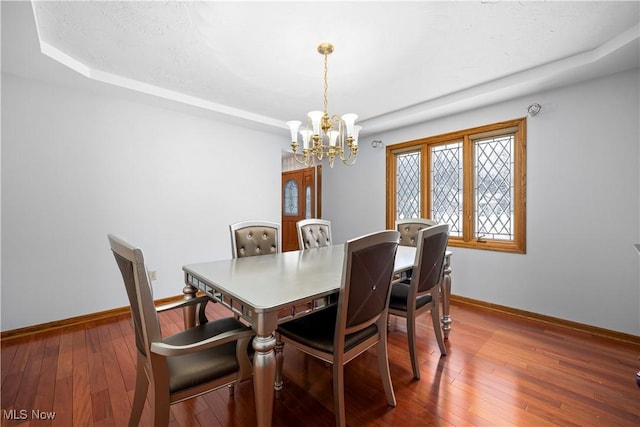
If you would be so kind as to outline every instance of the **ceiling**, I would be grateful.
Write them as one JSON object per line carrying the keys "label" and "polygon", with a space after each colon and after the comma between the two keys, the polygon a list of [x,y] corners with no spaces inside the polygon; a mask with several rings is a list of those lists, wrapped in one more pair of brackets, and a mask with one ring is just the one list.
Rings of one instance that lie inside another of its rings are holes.
{"label": "ceiling", "polygon": [[286,134],[285,120],[302,120],[308,111],[322,109],[323,58],[315,49],[320,42],[333,42],[336,51],[328,57],[328,105],[330,114],[358,113],[363,135],[383,131],[577,81],[638,67],[640,2],[574,2],[505,1],[447,2],[300,2],[46,1],[32,3],[41,52],[90,78],[168,99],[253,123]]}

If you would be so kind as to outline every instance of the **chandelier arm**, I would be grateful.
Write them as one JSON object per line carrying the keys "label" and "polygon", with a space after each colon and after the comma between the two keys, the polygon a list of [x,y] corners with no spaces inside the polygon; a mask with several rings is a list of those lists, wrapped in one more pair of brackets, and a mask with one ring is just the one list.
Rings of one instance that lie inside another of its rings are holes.
{"label": "chandelier arm", "polygon": [[295,151],[293,151],[293,157],[296,162],[301,164],[308,165],[309,161],[308,157],[307,155],[303,153],[302,156],[298,153]]}
{"label": "chandelier arm", "polygon": [[297,153],[298,143],[293,141],[292,146],[292,152],[294,160],[298,163],[307,166],[313,166],[315,163],[314,158],[312,154],[312,149],[303,149],[301,154]]}
{"label": "chandelier arm", "polygon": [[[341,160],[346,164],[351,165],[354,163],[357,156],[358,151],[358,147],[354,142],[353,138],[348,137],[350,138],[347,138],[348,156],[341,156]],[[353,162],[349,164],[349,163],[346,162],[350,160],[353,159]]]}
{"label": "chandelier arm", "polygon": [[[342,150],[344,151],[340,153],[340,158],[342,162],[346,164],[346,162],[354,158],[354,152],[352,148],[350,146],[348,150]],[[348,152],[348,155],[344,155],[344,152]]]}
{"label": "chandelier arm", "polygon": [[323,137],[319,136],[317,138],[315,134],[313,137],[313,144],[311,149],[310,152],[311,155],[316,157],[321,161],[326,153],[325,152],[325,147],[326,147],[322,142],[322,138]]}
{"label": "chandelier arm", "polygon": [[346,166],[351,166],[355,164],[356,162],[356,156],[355,158],[354,156],[352,161],[343,161],[343,164],[348,165]]}
{"label": "chandelier arm", "polygon": [[329,156],[328,159],[328,161],[330,168],[333,168],[334,162],[335,157],[333,156]]}

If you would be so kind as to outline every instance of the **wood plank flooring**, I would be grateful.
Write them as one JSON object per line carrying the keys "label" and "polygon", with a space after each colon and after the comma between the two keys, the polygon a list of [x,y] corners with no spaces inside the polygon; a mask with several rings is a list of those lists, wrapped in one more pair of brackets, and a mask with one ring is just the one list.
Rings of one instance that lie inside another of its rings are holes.
{"label": "wood plank flooring", "polygon": [[[418,331],[422,380],[413,381],[408,354],[404,319],[392,318],[389,345],[391,371],[397,402],[396,408],[388,407],[377,371],[375,355],[371,350],[348,364],[345,371],[346,418],[349,426],[417,426],[440,425],[519,426],[640,426],[640,389],[635,382],[635,374],[640,368],[640,344],[611,340],[549,324],[454,303],[451,307],[453,329],[447,343],[448,355],[441,358],[430,324],[430,316],[421,316]],[[135,382],[135,359],[133,331],[129,315],[3,342],[1,349],[1,426],[125,426],[128,420]],[[331,367],[290,347],[285,349],[284,389],[274,405],[273,426],[334,426]],[[233,397],[224,389],[171,407],[171,426],[255,426],[253,384],[248,381],[237,386]],[[164,334],[172,334],[182,328],[182,316],[178,313],[162,313],[161,320]],[[209,317],[229,316],[228,311],[216,304],[209,304]],[[150,425],[150,408],[148,402],[140,425]]]}

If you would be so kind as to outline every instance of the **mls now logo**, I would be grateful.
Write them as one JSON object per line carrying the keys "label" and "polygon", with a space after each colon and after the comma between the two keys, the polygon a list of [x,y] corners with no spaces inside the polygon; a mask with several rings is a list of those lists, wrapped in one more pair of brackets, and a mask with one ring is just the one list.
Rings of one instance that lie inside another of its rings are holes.
{"label": "mls now logo", "polygon": [[17,410],[19,409],[13,409],[9,410],[3,410],[2,413],[3,419],[10,420],[25,420],[29,419],[40,420],[51,420],[55,419],[56,413],[52,411],[47,411],[33,410],[29,411],[25,409]]}
{"label": "mls now logo", "polygon": [[29,414],[27,410],[19,410],[13,409],[11,410],[3,410],[3,419],[14,420],[24,420],[28,419]]}

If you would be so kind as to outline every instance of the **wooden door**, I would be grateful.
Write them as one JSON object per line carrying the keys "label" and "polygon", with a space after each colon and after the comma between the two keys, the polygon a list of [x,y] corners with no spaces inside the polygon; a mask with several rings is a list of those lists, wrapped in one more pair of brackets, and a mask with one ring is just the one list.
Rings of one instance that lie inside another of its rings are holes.
{"label": "wooden door", "polygon": [[316,177],[315,168],[306,168],[282,173],[282,186],[281,190],[282,198],[282,245],[283,251],[287,251],[298,250],[299,248],[296,226],[297,221],[307,218],[315,218],[319,212],[316,210],[318,196],[316,192]]}

